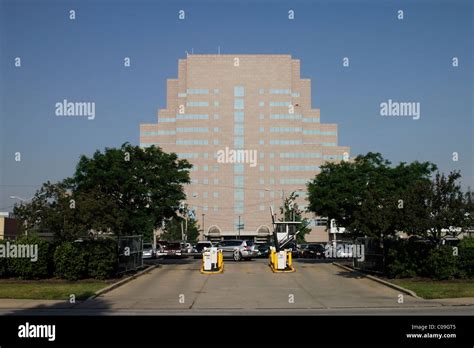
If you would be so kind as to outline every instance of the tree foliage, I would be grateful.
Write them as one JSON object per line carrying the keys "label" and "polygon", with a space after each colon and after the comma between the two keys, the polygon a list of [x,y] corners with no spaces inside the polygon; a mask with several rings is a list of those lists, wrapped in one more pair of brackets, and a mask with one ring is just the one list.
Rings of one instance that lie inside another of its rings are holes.
{"label": "tree foliage", "polygon": [[119,148],[107,148],[102,152],[97,150],[92,157],[81,156],[73,176],[55,184],[47,182],[39,189],[30,203],[19,205],[14,208],[15,216],[26,222],[25,228],[43,231],[52,231],[58,240],[73,240],[86,235],[90,231],[110,232],[116,235],[129,235],[140,234],[149,240],[154,229],[161,225],[162,221],[174,216],[180,201],[185,199],[183,184],[190,183],[189,174],[190,164],[185,160],[178,160],[177,155],[173,153],[165,153],[159,148],[152,146],[144,149],[125,143]]}
{"label": "tree foliage", "polygon": [[[286,197],[282,206],[280,206],[280,212],[284,217],[284,221],[299,221],[302,223],[299,227],[300,231],[297,236],[297,243],[301,243],[305,242],[305,236],[311,232],[311,229],[307,227],[309,224],[309,220],[303,217],[303,211],[301,210],[296,202],[297,194],[294,192],[292,192],[289,197]],[[283,218],[279,220],[283,220]]]}

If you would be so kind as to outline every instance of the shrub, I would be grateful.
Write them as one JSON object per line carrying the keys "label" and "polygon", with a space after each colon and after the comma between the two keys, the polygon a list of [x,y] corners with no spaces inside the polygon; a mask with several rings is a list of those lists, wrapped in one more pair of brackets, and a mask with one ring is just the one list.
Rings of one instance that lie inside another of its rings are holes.
{"label": "shrub", "polygon": [[[5,257],[0,257],[0,277],[3,278],[8,277],[8,259]],[[3,245],[5,245],[6,244],[4,240],[0,240],[0,244]]]}
{"label": "shrub", "polygon": [[470,278],[474,277],[474,238],[465,238],[458,244],[458,268],[459,276],[463,278]]}
{"label": "shrub", "polygon": [[98,240],[88,241],[83,243],[83,247],[88,256],[88,276],[93,278],[102,279],[111,278],[116,276],[117,270],[118,259],[117,242],[112,239],[102,239]]}
{"label": "shrub", "polygon": [[65,242],[58,246],[55,251],[54,256],[55,275],[61,278],[69,280],[75,280],[83,278],[87,275],[87,255],[83,250],[82,246],[75,243]]}
{"label": "shrub", "polygon": [[458,261],[456,256],[453,255],[453,247],[444,245],[436,247],[431,250],[427,259],[426,260],[426,269],[431,277],[438,280],[450,279],[455,277],[458,273],[457,264]]}
{"label": "shrub", "polygon": [[8,272],[14,276],[25,279],[36,279],[49,277],[52,273],[52,254],[51,252],[52,248],[51,244],[44,240],[43,240],[36,236],[22,236],[13,243],[20,244],[37,245],[38,251],[37,260],[33,261],[28,258],[10,258],[8,261]]}
{"label": "shrub", "polygon": [[401,240],[391,242],[388,246],[388,250],[386,264],[387,262],[386,271],[388,276],[396,278],[413,277],[416,275],[417,271],[416,265],[413,260],[410,250],[406,241]]}

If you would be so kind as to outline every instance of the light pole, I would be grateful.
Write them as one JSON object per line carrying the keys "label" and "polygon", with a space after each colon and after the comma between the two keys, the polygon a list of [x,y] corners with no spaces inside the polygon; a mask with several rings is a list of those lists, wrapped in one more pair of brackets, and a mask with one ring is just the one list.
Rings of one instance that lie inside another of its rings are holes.
{"label": "light pole", "polygon": [[202,213],[202,219],[203,233],[203,238],[204,236],[205,228],[205,224],[204,219],[205,215],[206,214]]}

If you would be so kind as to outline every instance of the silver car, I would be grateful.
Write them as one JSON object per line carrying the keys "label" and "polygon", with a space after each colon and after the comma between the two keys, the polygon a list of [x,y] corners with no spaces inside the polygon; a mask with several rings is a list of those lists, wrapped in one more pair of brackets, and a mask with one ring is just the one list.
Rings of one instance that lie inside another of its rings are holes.
{"label": "silver car", "polygon": [[152,244],[150,243],[144,243],[143,246],[142,258],[145,259],[151,258],[155,258],[155,251]]}
{"label": "silver car", "polygon": [[251,246],[247,245],[247,242],[243,240],[225,240],[217,243],[217,248],[222,251],[224,257],[232,257],[234,261],[249,260],[254,257],[254,253]]}

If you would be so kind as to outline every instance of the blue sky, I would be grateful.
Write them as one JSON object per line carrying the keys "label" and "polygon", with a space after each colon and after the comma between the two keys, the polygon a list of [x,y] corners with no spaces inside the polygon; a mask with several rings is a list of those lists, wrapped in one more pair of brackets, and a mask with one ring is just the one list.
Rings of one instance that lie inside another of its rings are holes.
{"label": "blue sky", "polygon": [[[339,144],[351,146],[351,156],[377,150],[394,163],[417,160],[435,162],[442,171],[461,170],[463,186],[474,185],[473,150],[473,1],[205,1],[21,1],[0,0],[0,211],[8,210],[13,203],[9,196],[31,197],[40,184],[47,180],[56,181],[72,174],[79,156],[106,147],[120,146],[124,141],[139,144],[139,124],[156,122],[156,109],[166,106],[166,79],[177,77],[177,60],[185,57],[185,51],[197,53],[216,53],[219,45],[223,54],[289,54],[301,60],[302,77],[312,79],[313,107],[321,109],[321,123],[339,123]],[[421,118],[416,121],[409,118],[384,118],[379,115],[379,104],[388,100],[421,102]],[[55,117],[54,104],[65,99],[76,101],[95,101],[96,119]],[[76,10],[76,21],[70,21],[67,14],[70,9]],[[131,68],[123,68],[124,56],[131,57]],[[186,21],[177,20],[180,9],[186,10]],[[350,68],[342,67],[342,57],[350,57]],[[22,68],[14,68],[14,57],[21,57]],[[295,21],[287,20],[289,8],[295,10]],[[18,151],[22,153],[22,162],[15,162],[13,154]],[[459,67],[453,68],[450,61],[455,56],[459,58]],[[404,10],[404,21],[397,20],[398,9]],[[452,152],[459,152],[459,161],[452,162]]]}

